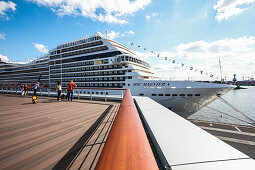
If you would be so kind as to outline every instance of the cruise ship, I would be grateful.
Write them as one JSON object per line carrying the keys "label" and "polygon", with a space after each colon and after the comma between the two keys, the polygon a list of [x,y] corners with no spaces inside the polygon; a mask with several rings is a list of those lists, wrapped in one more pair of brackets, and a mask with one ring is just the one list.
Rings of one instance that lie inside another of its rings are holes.
{"label": "cruise ship", "polygon": [[[92,36],[60,44],[55,48],[49,51],[49,53],[42,56],[29,63],[20,63],[0,62],[0,86],[27,84],[31,86],[36,82],[40,73],[42,74],[40,82],[44,87],[56,87],[57,82],[61,82],[63,87],[67,87],[68,81],[73,80],[80,88],[77,93],[85,94],[89,94],[90,90],[81,88],[94,88],[99,90],[93,91],[96,96],[104,93],[100,88],[129,88],[133,96],[147,96],[180,115],[186,118],[214,100],[216,99],[218,95],[222,95],[234,88],[228,85],[220,84],[185,81],[165,81],[157,79],[151,69],[150,64],[140,58],[132,50],[121,44],[104,36],[100,33],[96,33]],[[108,95],[116,95],[116,91],[108,91]]]}

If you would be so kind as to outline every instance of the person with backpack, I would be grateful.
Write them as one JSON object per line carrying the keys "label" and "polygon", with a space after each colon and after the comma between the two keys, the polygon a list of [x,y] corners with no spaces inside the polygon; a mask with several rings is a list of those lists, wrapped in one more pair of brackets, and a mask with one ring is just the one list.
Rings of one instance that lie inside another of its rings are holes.
{"label": "person with backpack", "polygon": [[73,98],[73,92],[76,86],[77,88],[77,85],[72,81],[74,80],[72,80],[68,83],[68,87],[67,98],[69,102],[70,96],[71,93],[71,102]]}
{"label": "person with backpack", "polygon": [[35,97],[36,96],[38,95],[36,94],[37,92],[38,87],[39,89],[39,82],[37,82],[33,87]]}
{"label": "person with backpack", "polygon": [[59,99],[61,94],[62,86],[61,88],[61,84],[62,83],[58,82],[56,87],[57,93],[57,101],[61,101],[61,99]]}

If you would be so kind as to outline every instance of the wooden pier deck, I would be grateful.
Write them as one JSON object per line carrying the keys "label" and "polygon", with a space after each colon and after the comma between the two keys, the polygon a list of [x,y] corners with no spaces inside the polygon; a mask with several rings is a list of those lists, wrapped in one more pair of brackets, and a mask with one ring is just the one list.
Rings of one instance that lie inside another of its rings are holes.
{"label": "wooden pier deck", "polygon": [[39,96],[39,100],[38,104],[32,104],[30,95],[25,97],[16,95],[0,94],[0,165],[1,169],[64,169],[68,168],[73,169],[93,169],[101,152],[111,126],[119,107],[119,103],[113,102],[94,101],[86,100],[75,100],[71,102],[62,101],[58,103],[55,98],[43,97]]}

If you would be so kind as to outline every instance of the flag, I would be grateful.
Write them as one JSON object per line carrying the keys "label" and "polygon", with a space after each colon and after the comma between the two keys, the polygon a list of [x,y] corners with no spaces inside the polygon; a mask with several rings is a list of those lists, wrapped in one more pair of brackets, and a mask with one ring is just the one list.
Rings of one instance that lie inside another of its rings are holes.
{"label": "flag", "polygon": [[193,70],[193,67],[190,67],[190,70]]}

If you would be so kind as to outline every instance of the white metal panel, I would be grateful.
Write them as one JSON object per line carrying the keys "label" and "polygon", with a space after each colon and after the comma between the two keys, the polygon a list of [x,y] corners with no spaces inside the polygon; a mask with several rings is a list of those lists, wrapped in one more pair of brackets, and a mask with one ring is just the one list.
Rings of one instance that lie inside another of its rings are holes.
{"label": "white metal panel", "polygon": [[[203,130],[190,122],[179,116],[173,112],[164,107],[158,103],[147,97],[134,97],[157,141],[163,153],[167,160],[170,165],[186,164],[190,165],[196,169],[208,169],[212,166],[220,167],[222,166],[226,169],[230,163],[226,163],[226,161],[222,161],[217,163],[210,163],[196,164],[198,162],[204,162],[221,160],[238,159],[243,159],[235,162],[231,160],[234,164],[238,164],[243,162],[249,162],[251,167],[252,165],[255,170],[254,160],[248,161],[244,158],[249,158],[249,157],[236,149]],[[186,167],[189,165],[179,166],[179,168],[190,169]],[[198,166],[191,164],[189,163],[194,163]],[[212,167],[213,170],[218,168]],[[176,168],[177,166],[173,166]]]}

